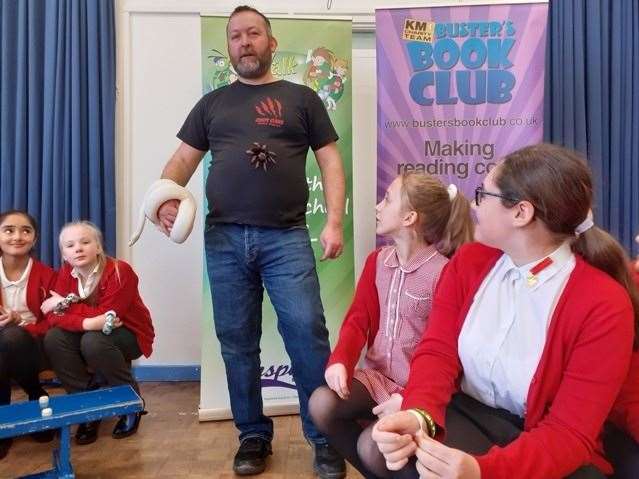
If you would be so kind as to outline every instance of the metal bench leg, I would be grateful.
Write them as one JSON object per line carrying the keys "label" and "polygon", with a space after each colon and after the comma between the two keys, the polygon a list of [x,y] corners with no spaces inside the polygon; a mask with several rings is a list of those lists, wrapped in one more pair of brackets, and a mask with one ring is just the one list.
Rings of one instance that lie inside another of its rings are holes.
{"label": "metal bench leg", "polygon": [[70,426],[60,428],[60,444],[59,449],[54,449],[52,460],[53,466],[52,470],[21,477],[20,479],[75,479],[75,475],[70,460]]}
{"label": "metal bench leg", "polygon": [[54,450],[53,455],[53,463],[58,479],[74,479],[75,477],[70,460],[70,426],[61,427],[60,434],[61,432],[60,441],[60,447],[58,450]]}

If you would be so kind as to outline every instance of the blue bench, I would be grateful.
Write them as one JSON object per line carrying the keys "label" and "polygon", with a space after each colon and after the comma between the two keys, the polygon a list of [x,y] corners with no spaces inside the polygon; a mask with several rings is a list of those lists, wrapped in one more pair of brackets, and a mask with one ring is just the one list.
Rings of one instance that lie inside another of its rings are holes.
{"label": "blue bench", "polygon": [[135,391],[130,386],[126,385],[67,395],[53,396],[49,398],[49,406],[52,410],[52,416],[42,417],[41,408],[38,401],[28,401],[0,407],[0,438],[14,437],[45,430],[60,429],[60,442],[59,449],[53,451],[53,470],[26,476],[21,479],[50,478],[58,478],[71,479],[75,477],[70,460],[70,429],[72,425],[114,416],[143,411],[143,401]]}

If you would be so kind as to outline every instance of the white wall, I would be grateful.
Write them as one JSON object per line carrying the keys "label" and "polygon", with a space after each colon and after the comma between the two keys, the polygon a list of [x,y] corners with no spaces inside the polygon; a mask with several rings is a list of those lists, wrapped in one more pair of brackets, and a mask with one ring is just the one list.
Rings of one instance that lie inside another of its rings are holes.
{"label": "white wall", "polygon": [[[119,129],[121,146],[118,164],[118,256],[128,259],[140,277],[140,288],[142,296],[152,312],[156,331],[155,351],[148,363],[159,364],[200,364],[200,337],[202,262],[202,225],[198,222],[190,238],[181,245],[172,244],[149,223],[137,244],[130,250],[126,244],[137,218],[137,209],[149,184],[158,178],[165,162],[178,143],[175,135],[191,106],[201,95],[199,56],[196,52],[184,55],[184,51],[194,50],[200,41],[198,19],[195,15],[146,13],[130,15],[130,48],[128,62],[120,64],[127,81],[120,86],[119,105],[128,115],[128,125]],[[192,179],[189,186],[198,199],[202,194],[202,175],[199,171]]]}

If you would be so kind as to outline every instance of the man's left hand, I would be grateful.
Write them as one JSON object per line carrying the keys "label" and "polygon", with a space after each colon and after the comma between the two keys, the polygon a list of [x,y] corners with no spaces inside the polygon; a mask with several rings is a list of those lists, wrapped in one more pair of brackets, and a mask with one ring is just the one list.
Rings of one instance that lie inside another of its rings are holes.
{"label": "man's left hand", "polygon": [[341,225],[338,225],[327,223],[324,228],[320,236],[320,241],[322,245],[324,253],[320,260],[321,261],[328,259],[335,259],[341,255],[343,248],[343,233]]}

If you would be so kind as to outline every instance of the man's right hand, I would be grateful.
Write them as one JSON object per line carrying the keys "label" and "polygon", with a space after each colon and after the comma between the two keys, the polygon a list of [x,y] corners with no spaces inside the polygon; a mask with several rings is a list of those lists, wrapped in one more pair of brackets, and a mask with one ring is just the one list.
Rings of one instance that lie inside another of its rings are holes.
{"label": "man's right hand", "polygon": [[[202,151],[190,146],[186,143],[182,142],[165,166],[160,177],[171,180],[182,186],[186,185],[193,174],[207,151]],[[159,222],[157,226],[165,235],[169,236],[176,218],[179,205],[179,200],[168,200],[160,206],[157,212]]]}
{"label": "man's right hand", "polygon": [[169,236],[175,221],[180,203],[180,201],[175,199],[166,201],[162,204],[158,210],[158,214],[159,222],[158,226],[165,235]]}

